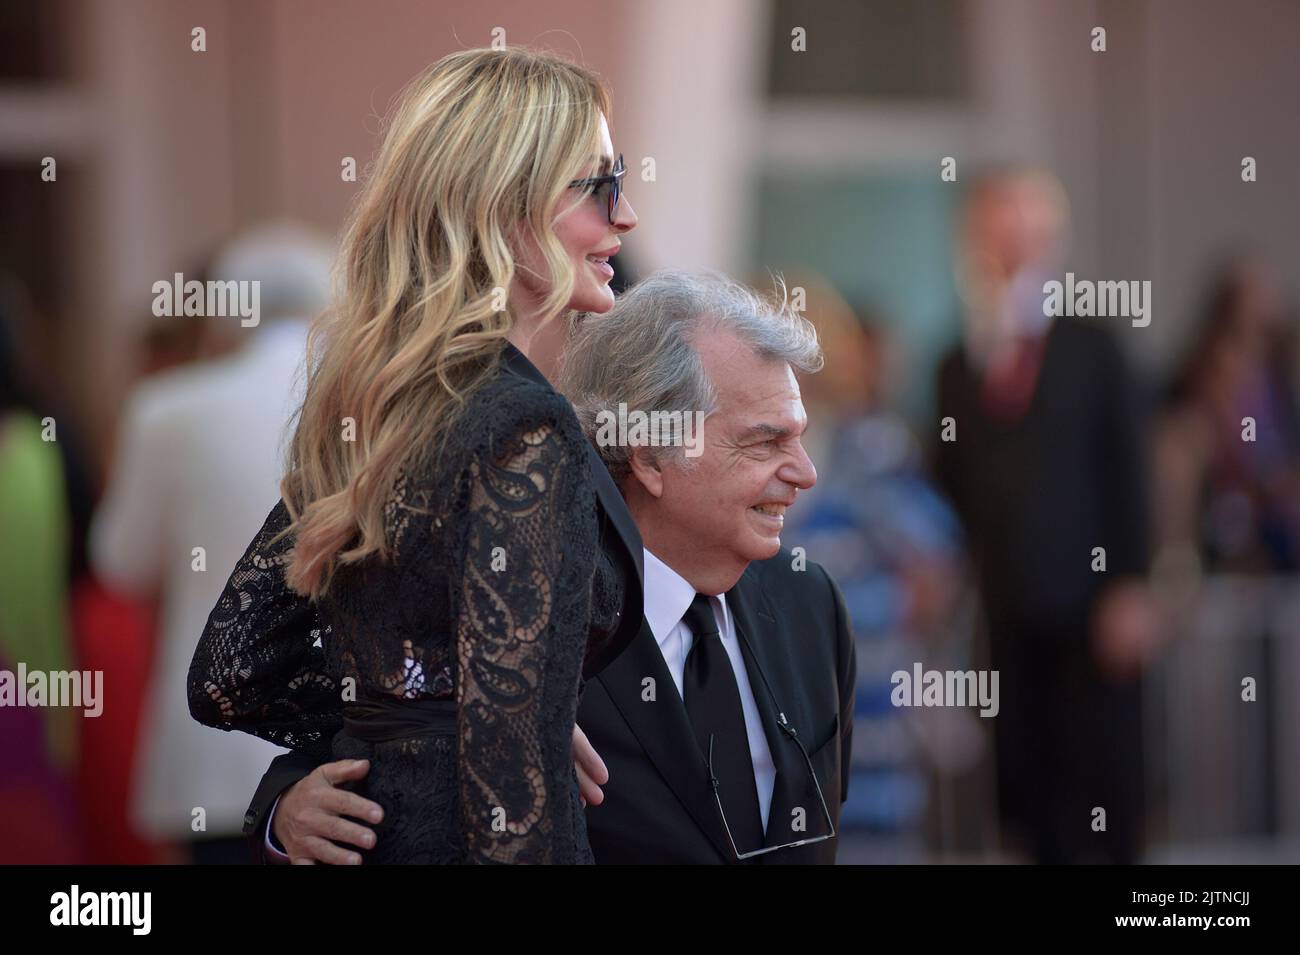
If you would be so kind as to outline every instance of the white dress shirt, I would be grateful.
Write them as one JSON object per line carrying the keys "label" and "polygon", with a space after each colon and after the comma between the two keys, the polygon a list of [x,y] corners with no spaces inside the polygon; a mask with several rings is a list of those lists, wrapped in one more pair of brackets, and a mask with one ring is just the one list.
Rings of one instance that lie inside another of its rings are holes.
{"label": "white dress shirt", "polygon": [[[685,663],[694,639],[683,618],[696,593],[692,585],[647,549],[644,553],[645,581],[645,615],[680,697],[682,693]],[[727,655],[735,675],[743,711],[763,827],[766,831],[776,772],[744,661],[738,636],[723,594],[709,599]]]}

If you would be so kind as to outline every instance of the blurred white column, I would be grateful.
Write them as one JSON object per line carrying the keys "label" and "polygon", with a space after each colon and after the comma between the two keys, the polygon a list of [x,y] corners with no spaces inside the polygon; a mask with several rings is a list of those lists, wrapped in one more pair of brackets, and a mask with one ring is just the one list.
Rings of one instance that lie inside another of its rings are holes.
{"label": "blurred white column", "polygon": [[[616,101],[635,105],[615,114],[615,132],[630,168],[628,192],[642,223],[628,241],[631,263],[643,273],[658,267],[712,268],[737,272],[744,264],[750,213],[746,206],[758,114],[761,107],[762,62],[767,16],[765,6],[748,0],[666,0],[628,6],[627,70]],[[643,160],[654,159],[656,182],[642,181]]]}

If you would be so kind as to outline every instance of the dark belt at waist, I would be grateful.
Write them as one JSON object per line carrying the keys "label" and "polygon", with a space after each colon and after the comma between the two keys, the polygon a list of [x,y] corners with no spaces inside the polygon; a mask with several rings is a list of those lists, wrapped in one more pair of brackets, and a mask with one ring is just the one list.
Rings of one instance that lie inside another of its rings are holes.
{"label": "dark belt at waist", "polygon": [[455,700],[421,698],[407,699],[389,695],[366,695],[359,701],[345,705],[343,711],[343,732],[355,738],[371,742],[380,742],[426,735],[455,735],[457,728],[457,706]]}

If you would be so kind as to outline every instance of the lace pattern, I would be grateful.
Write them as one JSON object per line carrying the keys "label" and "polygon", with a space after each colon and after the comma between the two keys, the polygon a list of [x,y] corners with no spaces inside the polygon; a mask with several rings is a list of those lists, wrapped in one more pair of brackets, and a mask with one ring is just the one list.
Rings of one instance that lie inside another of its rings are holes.
{"label": "lace pattern", "polygon": [[[366,862],[591,862],[570,748],[586,647],[607,639],[622,599],[622,584],[599,550],[597,501],[583,437],[569,403],[546,386],[503,373],[475,394],[439,465],[400,480],[384,513],[394,558],[341,569],[319,606],[296,595],[283,584],[283,567],[291,542],[268,543],[289,518],[281,501],[237,566],[209,620],[191,665],[189,693],[194,718],[221,729],[239,729],[324,759],[369,758],[371,773],[354,789],[383,804],[387,815]],[[368,744],[341,731],[344,697],[350,692],[455,699],[458,733]]]}

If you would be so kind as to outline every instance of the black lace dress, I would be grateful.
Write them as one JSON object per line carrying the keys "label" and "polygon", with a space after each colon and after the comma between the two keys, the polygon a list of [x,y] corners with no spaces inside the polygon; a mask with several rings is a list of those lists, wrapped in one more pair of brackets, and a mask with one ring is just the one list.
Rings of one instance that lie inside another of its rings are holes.
{"label": "black lace dress", "polygon": [[[500,374],[475,394],[437,467],[401,478],[384,512],[394,557],[339,570],[327,596],[316,605],[286,588],[282,575],[291,540],[268,543],[289,521],[286,508],[278,503],[230,578],[200,640],[189,674],[189,700],[195,719],[224,730],[242,730],[321,759],[368,758],[372,765],[365,780],[350,787],[385,807],[376,847],[362,856],[368,863],[591,863],[570,746],[585,661],[611,659],[628,629],[619,625],[621,614],[640,613],[640,582],[631,588],[603,533],[590,452],[570,404],[534,372],[529,378],[509,372],[523,357],[509,345]],[[624,606],[629,590],[635,593],[637,607]]]}

